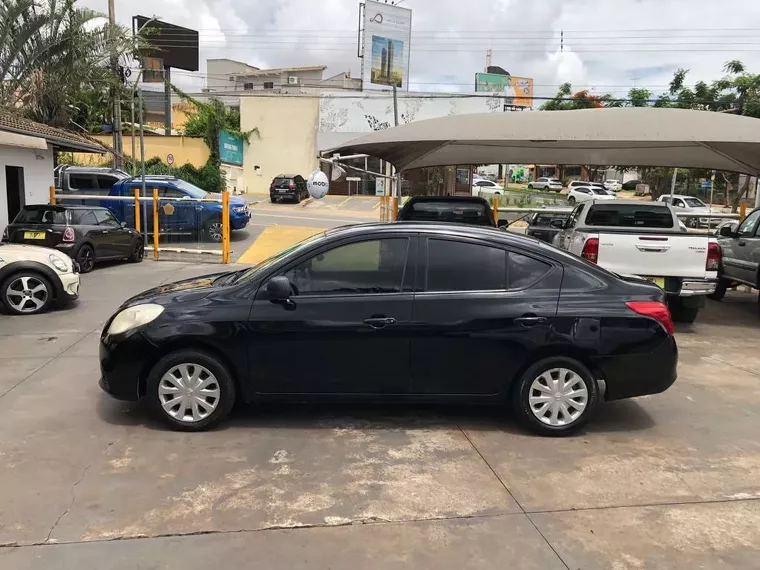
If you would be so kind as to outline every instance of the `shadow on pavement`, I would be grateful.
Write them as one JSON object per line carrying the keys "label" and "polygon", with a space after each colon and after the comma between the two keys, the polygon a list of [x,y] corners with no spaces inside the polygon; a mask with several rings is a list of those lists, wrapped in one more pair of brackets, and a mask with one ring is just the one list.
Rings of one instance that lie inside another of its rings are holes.
{"label": "shadow on pavement", "polygon": [[[346,428],[372,430],[406,430],[423,429],[497,431],[525,435],[530,433],[518,424],[507,407],[499,405],[474,406],[375,404],[301,404],[268,403],[237,405],[228,419],[212,431],[222,431],[235,428],[291,429],[301,430]],[[635,400],[603,403],[594,418],[579,434],[640,431],[653,427],[654,422],[644,408]],[[143,403],[119,402],[102,393],[98,401],[97,412],[102,420],[112,425],[141,426],[151,430],[166,431],[171,429],[154,417]]]}

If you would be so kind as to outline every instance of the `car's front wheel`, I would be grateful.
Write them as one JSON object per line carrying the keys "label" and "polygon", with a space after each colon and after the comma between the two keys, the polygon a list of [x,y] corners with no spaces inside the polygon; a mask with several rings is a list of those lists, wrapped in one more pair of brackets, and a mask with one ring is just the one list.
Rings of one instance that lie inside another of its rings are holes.
{"label": "car's front wheel", "polygon": [[1,288],[2,300],[8,311],[17,315],[24,315],[40,313],[48,307],[53,299],[54,290],[49,280],[42,275],[35,272],[22,271],[12,275],[4,281]]}
{"label": "car's front wheel", "polygon": [[550,357],[541,360],[529,367],[518,380],[513,392],[513,407],[521,422],[536,433],[549,436],[566,436],[578,430],[592,417],[600,398],[598,385],[591,372],[579,361],[566,357]]}
{"label": "car's front wheel", "polygon": [[221,243],[223,234],[223,230],[222,221],[218,219],[213,219],[206,222],[203,227],[204,232],[204,236],[206,240],[218,243]]}
{"label": "car's front wheel", "polygon": [[228,370],[217,358],[203,351],[188,349],[171,353],[161,359],[151,370],[146,383],[146,398],[154,413],[174,429],[185,431],[201,431],[221,421],[227,417],[233,406],[236,396],[235,386]]}
{"label": "car's front wheel", "polygon": [[573,206],[576,204],[576,200],[575,197],[571,196],[568,199],[568,201],[569,205]]}
{"label": "car's front wheel", "polygon": [[530,190],[533,190],[533,186],[532,184],[528,184],[527,188]]}

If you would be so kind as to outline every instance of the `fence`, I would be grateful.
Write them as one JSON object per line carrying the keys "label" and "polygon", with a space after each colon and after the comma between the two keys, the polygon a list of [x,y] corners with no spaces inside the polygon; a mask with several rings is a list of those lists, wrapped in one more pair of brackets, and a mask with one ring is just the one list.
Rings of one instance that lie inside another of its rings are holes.
{"label": "fence", "polygon": [[[161,196],[158,188],[146,188],[146,195],[141,195],[141,188],[135,188],[133,196],[115,196],[62,193],[58,188],[50,187],[50,203],[77,206],[105,207],[111,211],[121,223],[134,228],[144,236],[146,249],[152,246],[154,259],[158,260],[162,252],[181,254],[200,255],[229,264],[230,254],[230,216],[229,195],[226,191],[218,198],[200,198]],[[221,208],[212,212],[207,211],[203,204],[219,204]],[[92,225],[97,225],[97,220],[93,220]]]}

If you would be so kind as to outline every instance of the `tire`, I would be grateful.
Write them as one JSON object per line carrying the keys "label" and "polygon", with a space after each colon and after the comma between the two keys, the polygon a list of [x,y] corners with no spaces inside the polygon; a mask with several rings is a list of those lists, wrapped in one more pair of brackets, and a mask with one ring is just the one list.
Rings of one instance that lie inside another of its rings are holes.
{"label": "tire", "polygon": [[203,236],[205,240],[217,243],[221,243],[222,239],[222,223],[220,219],[212,219],[206,221],[203,226]]}
{"label": "tire", "polygon": [[[599,404],[600,394],[597,382],[587,367],[577,360],[567,357],[548,357],[537,362],[528,368],[516,382],[512,394],[512,406],[519,420],[524,426],[538,434],[548,436],[566,436],[578,431],[590,420]],[[554,399],[552,381],[564,382],[568,380],[572,383],[563,392],[575,392],[576,396],[566,397],[562,400]],[[530,399],[536,397],[541,398],[550,396],[553,398],[544,402]],[[569,414],[565,414],[564,410],[554,402],[563,402]],[[546,390],[535,388],[539,384],[545,386]],[[579,406],[584,396],[585,400],[582,410]],[[576,417],[572,417],[576,412],[580,412]]]}
{"label": "tire", "polygon": [[295,195],[295,199],[294,197],[295,204],[300,204],[301,200],[301,196],[300,192],[296,192]]}
{"label": "tire", "polygon": [[690,324],[695,321],[699,311],[699,307],[689,307],[685,306],[680,298],[674,297],[669,301],[668,305],[672,318],[674,322]]}
{"label": "tire", "polygon": [[575,197],[571,196],[568,198],[568,202],[570,206],[575,206],[576,202],[576,201]]}
{"label": "tire", "polygon": [[533,186],[534,185],[530,184],[527,186],[528,190],[533,190]]}
{"label": "tire", "polygon": [[725,296],[726,292],[730,285],[730,281],[723,279],[719,279],[714,293],[707,295],[707,298],[716,301],[721,301]]}
{"label": "tire", "polygon": [[139,263],[143,261],[144,255],[144,240],[141,238],[137,238],[134,243],[132,252],[127,260],[132,263]]}
{"label": "tire", "polygon": [[76,253],[75,259],[79,265],[80,271],[82,274],[91,272],[93,270],[96,260],[94,249],[88,244],[83,244]]}
{"label": "tire", "polygon": [[[163,357],[154,365],[146,381],[146,401],[155,415],[171,428],[181,431],[202,431],[224,420],[229,414],[235,402],[236,392],[234,383],[226,367],[215,357],[202,351],[191,349],[186,349],[173,352]],[[183,371],[192,378],[197,373],[198,382],[207,382],[205,388],[188,388],[189,392],[177,401],[176,394],[186,385],[183,379]],[[205,389],[209,393],[196,396],[201,389]],[[182,405],[185,412],[180,412]]]}
{"label": "tire", "polygon": [[277,203],[277,199],[273,196],[270,196],[270,199],[271,203]]}
{"label": "tire", "polygon": [[3,283],[0,292],[2,303],[11,314],[18,315],[38,314],[46,310],[53,303],[54,288],[48,279],[41,274],[33,271],[21,271],[9,276]]}

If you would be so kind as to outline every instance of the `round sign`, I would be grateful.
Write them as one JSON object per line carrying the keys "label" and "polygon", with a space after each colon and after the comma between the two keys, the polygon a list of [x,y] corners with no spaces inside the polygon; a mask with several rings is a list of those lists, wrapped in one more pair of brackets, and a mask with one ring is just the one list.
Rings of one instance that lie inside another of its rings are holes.
{"label": "round sign", "polygon": [[171,153],[167,155],[167,164],[170,165],[170,166],[174,164],[175,160],[173,154],[171,154]]}
{"label": "round sign", "polygon": [[316,170],[312,172],[307,181],[307,188],[310,196],[316,199],[321,199],[329,192],[329,181],[327,175],[323,172],[319,170]]}

